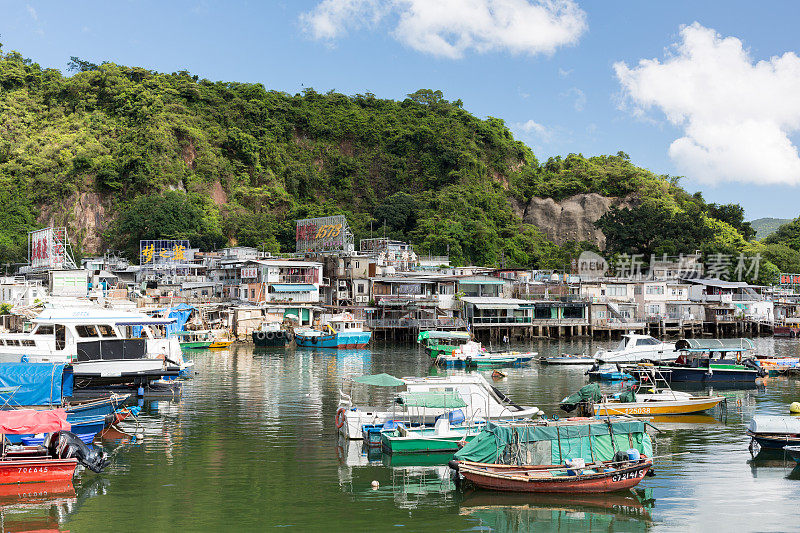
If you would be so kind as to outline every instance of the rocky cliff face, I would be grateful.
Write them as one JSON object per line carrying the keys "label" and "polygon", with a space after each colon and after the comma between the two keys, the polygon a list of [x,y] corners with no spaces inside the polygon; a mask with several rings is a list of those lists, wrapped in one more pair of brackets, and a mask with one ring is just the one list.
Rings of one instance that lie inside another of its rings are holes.
{"label": "rocky cliff face", "polygon": [[627,199],[606,197],[596,193],[574,195],[558,202],[552,199],[534,197],[526,204],[516,204],[516,209],[524,222],[538,226],[543,232],[557,244],[561,244],[567,241],[587,241],[595,244],[602,250],[605,246],[605,236],[593,224],[613,206],[620,207],[631,207],[631,201]]}

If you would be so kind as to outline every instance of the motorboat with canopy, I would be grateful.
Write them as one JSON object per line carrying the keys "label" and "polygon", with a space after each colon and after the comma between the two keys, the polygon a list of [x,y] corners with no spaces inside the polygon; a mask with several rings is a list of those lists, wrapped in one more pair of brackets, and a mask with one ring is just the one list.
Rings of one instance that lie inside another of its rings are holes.
{"label": "motorboat with canopy", "polygon": [[[358,440],[363,438],[364,426],[378,427],[389,421],[400,420],[412,424],[410,408],[402,403],[401,392],[455,392],[466,404],[462,409],[464,421],[499,420],[523,419],[539,416],[542,412],[536,407],[520,406],[511,400],[497,388],[489,384],[481,374],[397,378],[386,373],[373,376],[363,376],[350,379],[349,395],[340,389],[340,399],[335,420],[338,431],[346,438]],[[385,389],[394,388],[391,404],[383,408],[355,405],[352,398],[353,392],[359,392],[357,385],[366,385]],[[413,422],[432,426],[438,417],[448,412],[444,407],[415,407],[413,414]]]}

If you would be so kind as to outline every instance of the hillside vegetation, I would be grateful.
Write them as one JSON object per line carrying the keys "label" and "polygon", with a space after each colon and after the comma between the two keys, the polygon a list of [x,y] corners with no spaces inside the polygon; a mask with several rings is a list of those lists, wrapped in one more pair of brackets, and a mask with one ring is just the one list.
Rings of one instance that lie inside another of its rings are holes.
{"label": "hillside vegetation", "polygon": [[774,233],[782,225],[791,222],[791,219],[783,219],[766,217],[753,220],[750,223],[752,227],[756,232],[755,237],[756,240],[762,240]]}
{"label": "hillside vegetation", "polygon": [[[50,223],[67,224],[74,241],[88,253],[115,246],[135,259],[140,238],[187,238],[202,248],[235,244],[255,246],[274,252],[294,252],[294,219],[345,213],[358,239],[374,233],[411,241],[421,253],[450,253],[453,263],[560,268],[589,244],[583,243],[552,244],[535,226],[523,223],[509,199],[524,202],[534,196],[560,199],[585,191],[626,198],[635,209],[612,212],[599,223],[608,237],[610,252],[690,252],[697,248],[756,253],[749,227],[738,214],[739,206],[715,206],[685,192],[674,177],[659,176],[632,164],[626,154],[592,157],[572,154],[540,163],[528,147],[515,139],[502,120],[490,117],[483,121],[463,109],[461,101],[447,101],[440,91],[419,90],[401,101],[382,99],[370,93],[348,96],[333,92],[322,94],[310,89],[295,95],[268,90],[260,84],[209,81],[184,71],[167,74],[109,63],[95,64],[73,57],[70,77],[0,48],[0,225],[0,262],[24,260],[26,231]],[[654,223],[673,232],[635,244],[636,235],[621,235],[638,224]],[[682,235],[681,227],[693,228],[691,236]]]}

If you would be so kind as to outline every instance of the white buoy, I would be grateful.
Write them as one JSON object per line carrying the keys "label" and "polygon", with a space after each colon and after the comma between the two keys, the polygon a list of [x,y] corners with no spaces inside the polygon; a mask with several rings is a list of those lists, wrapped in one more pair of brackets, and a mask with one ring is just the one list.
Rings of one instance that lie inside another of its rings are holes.
{"label": "white buoy", "polygon": [[378,481],[377,480],[373,480],[371,484],[371,485],[374,491],[378,489],[380,485]]}

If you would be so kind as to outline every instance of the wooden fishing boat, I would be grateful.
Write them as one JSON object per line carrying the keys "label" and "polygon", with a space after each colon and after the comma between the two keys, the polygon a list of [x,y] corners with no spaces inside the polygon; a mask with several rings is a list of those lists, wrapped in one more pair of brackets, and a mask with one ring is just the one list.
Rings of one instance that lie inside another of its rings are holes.
{"label": "wooden fishing boat", "polygon": [[617,463],[611,461],[588,464],[576,471],[561,465],[509,465],[478,463],[463,461],[451,461],[451,465],[465,479],[480,488],[493,490],[515,492],[570,493],[599,493],[630,489],[636,486],[652,468],[652,460],[643,456],[640,460]]}

